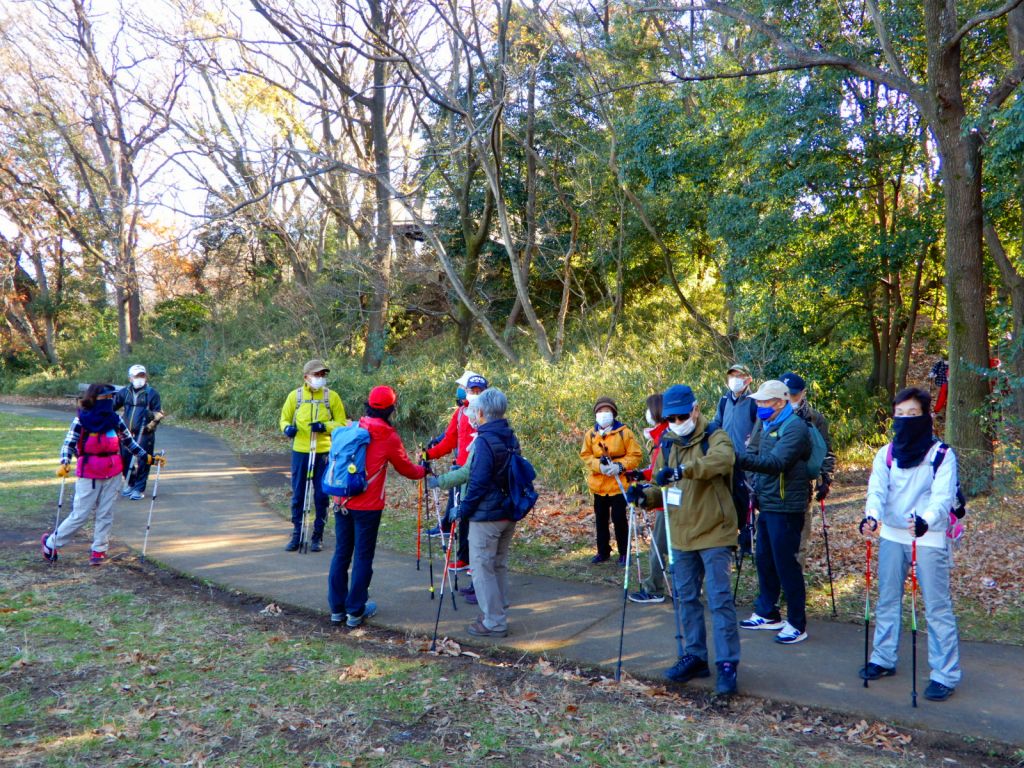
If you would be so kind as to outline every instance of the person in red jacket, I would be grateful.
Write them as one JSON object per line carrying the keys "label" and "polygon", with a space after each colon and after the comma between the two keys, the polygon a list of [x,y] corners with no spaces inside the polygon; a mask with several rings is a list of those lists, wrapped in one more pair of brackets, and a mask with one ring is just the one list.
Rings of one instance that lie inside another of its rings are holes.
{"label": "person in red jacket", "polygon": [[[378,385],[370,391],[364,415],[358,425],[369,432],[370,440],[366,454],[367,489],[361,494],[351,497],[335,515],[336,545],[330,568],[328,583],[328,597],[332,623],[339,624],[344,620],[348,627],[357,627],[377,612],[376,602],[367,600],[372,575],[372,566],[380,523],[386,498],[385,491],[387,468],[390,463],[405,478],[420,480],[427,474],[425,467],[412,462],[390,420],[394,412],[397,396],[392,388]],[[351,581],[348,576],[350,563],[352,567]]]}
{"label": "person in red jacket", "polygon": [[[437,443],[427,448],[424,454],[428,460],[435,460],[456,451],[454,467],[463,467],[468,459],[469,447],[477,435],[476,429],[470,424],[465,408],[488,388],[488,381],[482,376],[473,373],[458,380],[465,385],[466,395],[466,405],[458,407],[453,414],[445,433]],[[469,520],[463,517],[459,519],[458,534],[458,543],[455,561],[451,566],[453,570],[466,570],[469,566]],[[445,525],[450,525],[454,493],[449,496],[449,505],[446,515]],[[431,534],[439,534],[443,531],[430,531]]]}

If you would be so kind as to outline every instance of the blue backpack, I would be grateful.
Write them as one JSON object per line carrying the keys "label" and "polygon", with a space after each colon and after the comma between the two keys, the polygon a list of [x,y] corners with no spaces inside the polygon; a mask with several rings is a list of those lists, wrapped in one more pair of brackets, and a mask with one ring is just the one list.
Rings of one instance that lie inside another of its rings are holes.
{"label": "blue backpack", "polygon": [[514,452],[510,455],[507,473],[507,481],[508,487],[505,505],[510,514],[510,518],[515,521],[521,520],[532,510],[538,499],[538,495],[532,483],[536,477],[535,469],[529,461],[518,452]]}
{"label": "blue backpack", "polygon": [[323,492],[330,496],[350,498],[363,493],[369,484],[366,474],[366,453],[370,438],[369,431],[356,425],[336,427],[332,432],[328,463],[321,482]]}

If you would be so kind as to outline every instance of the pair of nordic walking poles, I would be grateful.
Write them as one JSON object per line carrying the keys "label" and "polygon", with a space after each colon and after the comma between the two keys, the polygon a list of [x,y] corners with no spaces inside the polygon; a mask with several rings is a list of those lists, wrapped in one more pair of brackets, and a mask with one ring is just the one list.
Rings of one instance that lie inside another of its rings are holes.
{"label": "pair of nordic walking poles", "polygon": [[[622,663],[626,609],[629,595],[630,565],[631,555],[635,556],[638,582],[642,585],[638,546],[639,542],[636,505],[627,501],[629,518],[627,540],[626,564],[624,569],[623,604],[620,625],[620,635],[615,677],[616,683],[621,680]],[[664,526],[666,533],[666,546],[669,566],[667,571],[655,537],[652,530],[650,546],[653,550],[664,580],[668,587],[676,624],[676,637],[679,655],[683,656],[682,643],[682,631],[679,600],[677,600],[672,587],[670,574],[673,569],[673,560],[667,501],[663,503]],[[624,497],[626,492],[619,475],[614,476]],[[651,529],[645,513],[641,511],[644,517],[645,528]],[[665,496],[665,489],[661,488],[663,501]]]}
{"label": "pair of nordic walking poles", "polygon": [[[911,617],[912,657],[912,682],[911,699],[913,708],[917,708],[917,636],[918,628],[917,624],[916,597],[918,588],[917,575],[917,535],[912,537],[911,548],[911,562],[910,567],[912,612]],[[872,538],[866,538],[865,591],[864,632],[864,668],[866,673],[869,658],[871,568]],[[862,683],[865,688],[869,688],[869,681],[865,675]],[[861,524],[861,533],[868,519],[868,517]]]}

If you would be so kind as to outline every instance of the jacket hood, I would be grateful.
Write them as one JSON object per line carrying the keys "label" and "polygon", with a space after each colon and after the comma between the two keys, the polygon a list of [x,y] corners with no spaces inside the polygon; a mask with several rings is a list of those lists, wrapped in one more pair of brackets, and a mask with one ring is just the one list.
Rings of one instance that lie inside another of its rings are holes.
{"label": "jacket hood", "polygon": [[394,427],[390,424],[382,419],[376,417],[364,416],[359,419],[359,426],[367,430],[370,434],[372,438],[381,438],[385,437],[394,431]]}
{"label": "jacket hood", "polygon": [[477,427],[477,432],[491,434],[505,440],[510,438],[515,434],[505,417],[487,422]]}

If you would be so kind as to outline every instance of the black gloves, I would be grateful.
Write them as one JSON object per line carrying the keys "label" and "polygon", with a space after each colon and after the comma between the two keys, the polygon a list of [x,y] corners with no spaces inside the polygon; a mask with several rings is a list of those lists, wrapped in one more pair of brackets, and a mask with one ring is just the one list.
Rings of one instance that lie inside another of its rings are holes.
{"label": "black gloves", "polygon": [[830,484],[820,482],[815,485],[815,492],[814,496],[815,500],[819,502],[827,498],[830,492]]}
{"label": "black gloves", "polygon": [[859,525],[859,531],[861,535],[865,535],[865,527],[867,527],[873,532],[877,530],[878,522],[874,517],[867,516],[862,519]]}
{"label": "black gloves", "polygon": [[628,503],[642,507],[646,506],[646,497],[644,491],[645,486],[633,485],[626,489],[625,498]]}
{"label": "black gloves", "polygon": [[683,464],[675,467],[665,467],[659,470],[655,478],[656,485],[665,486],[672,482],[676,482],[681,479],[685,468]]}
{"label": "black gloves", "polygon": [[284,435],[289,438],[294,438],[297,433],[297,427],[293,424],[291,424],[286,426],[283,430]]}
{"label": "black gloves", "polygon": [[311,432],[317,433],[321,433],[326,431],[326,426],[322,421],[318,421],[310,423],[310,428]]}
{"label": "black gloves", "polygon": [[927,522],[919,516],[915,515],[914,522],[914,534],[915,538],[922,537],[928,532],[929,528]]}
{"label": "black gloves", "polygon": [[625,470],[624,475],[625,479],[631,482],[637,482],[645,479],[644,470],[632,469],[630,470]]}

